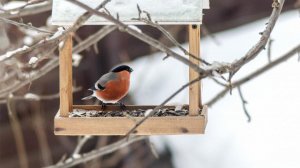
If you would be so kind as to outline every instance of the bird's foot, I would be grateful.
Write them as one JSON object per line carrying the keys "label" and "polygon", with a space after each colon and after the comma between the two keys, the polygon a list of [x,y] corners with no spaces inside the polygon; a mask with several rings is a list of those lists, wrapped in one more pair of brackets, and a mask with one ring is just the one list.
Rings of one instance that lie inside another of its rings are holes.
{"label": "bird's foot", "polygon": [[106,110],[107,104],[102,101],[100,101],[101,108],[104,112],[105,108]]}
{"label": "bird's foot", "polygon": [[126,107],[122,102],[118,102],[119,105],[121,110],[125,110],[126,108]]}

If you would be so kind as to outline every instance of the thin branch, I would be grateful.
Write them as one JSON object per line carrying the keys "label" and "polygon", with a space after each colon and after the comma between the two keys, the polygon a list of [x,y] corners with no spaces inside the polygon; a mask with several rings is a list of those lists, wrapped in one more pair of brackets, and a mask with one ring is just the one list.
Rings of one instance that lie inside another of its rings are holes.
{"label": "thin branch", "polygon": [[14,136],[18,155],[20,164],[19,166],[22,168],[28,168],[29,166],[24,140],[24,137],[22,132],[21,125],[16,114],[15,113],[15,106],[13,103],[13,95],[11,94],[8,98],[7,102],[7,106],[10,122]]}
{"label": "thin branch", "polygon": [[47,135],[45,127],[45,122],[43,117],[42,116],[41,106],[39,101],[37,102],[32,102],[31,104],[32,108],[32,112],[34,113],[32,125],[36,135],[41,153],[41,156],[43,161],[43,165],[49,165],[53,164],[53,162],[51,154],[51,150],[49,146]]}
{"label": "thin branch", "polygon": [[271,58],[271,50],[272,44],[274,40],[272,39],[270,39],[268,43],[267,53],[268,57],[268,62],[270,63],[272,61]]}
{"label": "thin branch", "polygon": [[210,32],[208,28],[203,23],[201,26],[202,33],[206,36],[210,37],[215,44],[219,46],[220,44],[221,46],[221,44],[214,34]]}
{"label": "thin branch", "polygon": [[119,30],[122,31],[126,32],[135,37],[158,49],[164,52],[178,60],[187,65],[193,69],[198,72],[200,72],[204,71],[204,70],[195,64],[194,64],[186,58],[178,54],[170,49],[166,46],[155,39],[143,33],[139,32],[131,27],[126,25],[117,19],[116,19],[111,16],[106,14],[107,13],[100,12],[91,8],[88,6],[76,0],[66,0],[68,1],[79,6],[80,7],[86,10],[95,15],[102,17],[118,26]]}
{"label": "thin branch", "polygon": [[127,134],[126,135],[128,139],[130,135],[130,134],[138,132],[135,130],[150,117],[156,112],[160,109],[165,105],[178,94],[182,91],[189,86],[193,84],[201,79],[202,78],[198,77],[197,78],[191,81],[190,81],[181,87],[175,92],[166,99],[158,106],[157,106],[148,113],[148,115],[143,118],[137,122],[136,121],[134,128],[133,126]]}
{"label": "thin branch", "polygon": [[31,29],[41,33],[52,34],[50,35],[54,34],[54,33],[47,30],[41,29],[33,26],[29,24],[20,23],[15,21],[0,17],[0,20],[6,23],[15,25],[16,26],[23,27],[29,29]]}
{"label": "thin branch", "polygon": [[84,145],[88,140],[92,138],[92,136],[83,136],[83,137],[79,139],[78,144],[77,144],[75,149],[73,153],[72,154],[73,159],[74,158],[77,157],[76,154],[77,156]]}
{"label": "thin branch", "polygon": [[18,12],[28,6],[41,3],[49,0],[29,0],[31,1],[27,1],[27,3],[21,6],[11,9],[6,9],[8,10],[1,8],[0,9],[0,10],[6,13]]}
{"label": "thin branch", "polygon": [[[79,17],[71,27],[63,32],[61,31],[56,32],[52,37],[42,40],[38,43],[30,47],[24,48],[20,50],[21,49],[15,49],[17,50],[13,51],[12,50],[13,54],[5,54],[0,56],[0,61],[4,61],[13,57],[17,57],[18,56],[23,55],[32,51],[38,48],[45,47],[45,46],[54,45],[57,47],[60,42],[64,40],[67,36],[69,34],[75,32],[78,28],[82,26],[83,23],[89,19],[92,15],[92,13],[86,12],[84,14]],[[105,6],[107,3],[111,1],[112,0],[104,0],[101,4],[97,6],[94,10],[98,10]]]}
{"label": "thin branch", "polygon": [[244,97],[241,90],[240,86],[237,87],[240,98],[241,99],[244,112],[248,120],[246,121],[251,122],[251,117],[246,107],[247,102]]}
{"label": "thin branch", "polygon": [[87,48],[95,44],[102,39],[107,35],[113,31],[118,27],[115,26],[105,26],[98,31],[90,36],[80,43],[80,45],[78,45],[73,48],[73,52],[75,53],[79,53],[86,49]]}
{"label": "thin branch", "polygon": [[[50,100],[59,98],[60,94],[58,93],[47,95],[39,95],[31,93],[26,93],[25,95],[21,96],[15,96],[12,98],[16,101],[19,100],[28,100],[35,101],[46,100]],[[74,93],[78,92],[82,90],[82,87],[76,87],[72,89],[73,93]],[[0,100],[0,104],[4,104],[7,103],[7,100]]]}
{"label": "thin branch", "polygon": [[127,139],[125,138],[114,143],[94,150],[90,152],[77,156],[79,157],[74,158],[70,158],[63,162],[61,162],[56,165],[50,166],[46,168],[66,168],[71,167],[77,165],[81,163],[84,163],[91,160],[104,155],[114,152],[127,146],[135,142],[145,139],[148,136],[132,136],[127,142]]}
{"label": "thin branch", "polygon": [[[156,28],[164,34],[167,38],[168,39],[177,47],[186,55],[187,55],[199,61],[200,61],[206,65],[211,65],[211,64],[204,60],[190,53],[183,47],[182,46],[169,32],[156,22],[154,22],[151,18],[151,17],[150,13],[144,10],[141,10],[140,6],[137,3],[137,9],[139,13],[139,15],[138,13],[139,18],[133,18],[132,20],[142,21],[143,22],[152,27]],[[145,13],[147,17],[148,18],[143,18],[142,15],[144,13]]]}
{"label": "thin branch", "polygon": [[[56,45],[66,37],[68,33],[72,33],[72,32],[77,30],[88,18],[92,16],[93,15],[88,12],[86,12],[78,18],[74,24],[70,28],[60,35],[56,37],[50,38],[50,40],[43,40],[41,41],[37,44],[31,47],[29,47],[23,50],[18,51],[19,49],[15,50],[14,54],[10,55],[8,58],[6,54],[0,56],[0,61],[3,61],[29,52],[41,47],[44,47],[49,45],[55,43]],[[19,81],[15,83],[17,84],[11,86],[10,88],[5,91],[0,93],[0,98],[5,98],[10,92],[14,92],[30,83],[30,82],[39,78],[46,74],[58,66],[58,60],[57,58],[53,58],[53,59],[46,63],[46,65],[45,65],[32,75],[31,79],[27,79],[23,81]],[[105,0],[98,7],[94,8],[98,10],[101,9],[105,5],[111,0]],[[83,42],[86,46],[89,40],[93,40],[91,37]],[[81,43],[77,45],[81,47]],[[77,50],[82,50],[82,48]]]}
{"label": "thin branch", "polygon": [[259,40],[246,54],[246,55],[233,63],[232,62],[231,69],[230,78],[244,65],[254,59],[265,47],[270,37],[270,35],[278,19],[282,9],[285,0],[281,0],[281,2],[280,2],[277,0],[273,0],[273,1],[272,5],[273,9],[271,16],[269,18],[268,23],[265,29],[261,34],[261,38]]}
{"label": "thin branch", "polygon": [[224,83],[220,82],[220,81],[213,77],[211,77],[212,80],[219,85],[224,87],[228,87],[228,85]]}
{"label": "thin branch", "polygon": [[146,137],[146,142],[149,147],[151,152],[156,159],[159,159],[159,155],[156,149],[155,148],[154,144],[151,142],[149,136],[147,139]]}
{"label": "thin branch", "polygon": [[17,11],[10,12],[8,11],[0,14],[0,17],[11,19],[12,18],[22,17],[30,15],[33,15],[44,12],[49,11],[52,9],[52,0],[49,1],[45,2],[44,2],[37,4],[31,5],[27,5],[25,8],[17,10]]}
{"label": "thin branch", "polygon": [[[300,49],[300,44],[298,44],[298,45],[289,51],[285,54],[275,60],[260,68],[246,76],[232,83],[232,88],[234,88],[240,86],[249,81],[257,77],[265,72],[282,63],[298,53]],[[227,88],[225,88],[220,92],[213,98],[205,104],[209,106],[212,106],[224,96],[227,94],[230,89],[228,86]]]}

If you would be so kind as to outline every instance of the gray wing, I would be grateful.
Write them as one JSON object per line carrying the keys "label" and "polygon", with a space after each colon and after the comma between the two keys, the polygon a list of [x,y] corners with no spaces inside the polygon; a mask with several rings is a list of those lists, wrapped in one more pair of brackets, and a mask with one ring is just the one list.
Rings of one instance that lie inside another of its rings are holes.
{"label": "gray wing", "polygon": [[106,74],[105,74],[102,76],[100,78],[95,84],[95,88],[99,90],[104,90],[105,88],[106,83],[112,80],[113,80],[117,79],[118,75],[116,73],[110,72]]}

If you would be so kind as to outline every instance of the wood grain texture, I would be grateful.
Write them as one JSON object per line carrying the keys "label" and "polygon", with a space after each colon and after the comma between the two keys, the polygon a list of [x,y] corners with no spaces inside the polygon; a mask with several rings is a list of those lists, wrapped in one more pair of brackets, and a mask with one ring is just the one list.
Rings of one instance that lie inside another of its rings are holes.
{"label": "wood grain texture", "polygon": [[60,88],[60,116],[63,117],[68,117],[70,111],[72,111],[72,105],[73,101],[72,92],[72,37],[73,36],[69,35],[64,42],[64,45],[60,48],[59,53],[59,68]]}
{"label": "wood grain texture", "polygon": [[[142,119],[142,117],[130,117],[132,118],[124,117],[60,117],[58,112],[55,118],[54,123],[54,131],[55,135],[119,135],[125,135],[134,125],[136,121]],[[165,135],[188,134],[202,134],[204,133],[207,121],[206,119],[207,109],[208,108],[204,107],[201,115],[193,116],[179,116],[157,117],[152,117],[145,121],[141,126],[137,128],[137,132],[134,134],[141,135]],[[136,106],[137,109],[142,106]],[[86,107],[90,108],[93,106],[88,106]],[[95,106],[94,109],[99,108]]]}
{"label": "wood grain texture", "polygon": [[[194,116],[198,115],[199,109],[201,106],[202,105],[201,98],[200,82],[196,82],[195,84],[189,86],[189,104],[190,108],[189,114],[190,116]],[[198,25],[189,25],[189,52],[195,56],[199,57],[200,59],[200,26]],[[191,68],[189,70],[189,80],[191,81],[195,79],[200,75]],[[191,62],[198,65],[200,64],[199,61],[191,57],[189,58]]]}

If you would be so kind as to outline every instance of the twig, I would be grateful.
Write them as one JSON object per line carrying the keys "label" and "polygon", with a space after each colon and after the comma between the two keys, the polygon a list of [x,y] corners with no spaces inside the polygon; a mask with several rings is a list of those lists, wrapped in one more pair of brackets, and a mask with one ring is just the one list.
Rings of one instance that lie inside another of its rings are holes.
{"label": "twig", "polygon": [[34,30],[41,33],[52,34],[50,35],[54,34],[54,33],[47,30],[44,30],[33,26],[29,24],[20,23],[12,20],[7,19],[0,17],[0,21],[1,20],[6,23],[15,25],[16,26],[23,27],[25,28]]}
{"label": "twig", "polygon": [[[59,98],[60,94],[58,93],[47,95],[39,95],[31,93],[26,93],[25,95],[21,96],[15,96],[12,98],[16,101],[17,100],[28,100],[35,101],[46,100],[50,100]],[[73,93],[77,92],[82,90],[82,87],[76,87],[73,89]],[[3,104],[7,102],[7,100],[0,100],[0,104]]]}
{"label": "twig", "polygon": [[[232,83],[232,88],[234,88],[240,86],[249,81],[257,77],[265,72],[282,63],[290,58],[299,52],[300,48],[300,44],[298,44],[298,45],[289,51],[285,54],[268,64],[260,68],[246,76]],[[212,106],[224,96],[227,94],[229,90],[230,90],[229,87],[225,88],[220,92],[213,98],[205,104],[209,106]]]}
{"label": "twig", "polygon": [[[9,55],[5,54],[0,56],[0,61],[4,61],[13,57],[14,57],[28,53],[38,48],[44,47],[47,46],[47,48],[50,44],[54,44],[57,47],[58,44],[67,37],[67,35],[74,32],[87,20],[92,16],[92,14],[88,12],[85,12],[84,14],[80,16],[70,28],[63,32],[61,32],[63,33],[57,32],[61,34],[58,35],[54,34],[53,36],[48,39],[45,39],[34,45],[30,47],[23,49],[22,50],[18,49],[13,52],[14,53]],[[104,0],[101,4],[96,7],[95,10],[98,10],[105,6],[107,3],[111,1],[112,0]]]}
{"label": "twig", "polygon": [[[186,55],[187,55],[199,61],[200,61],[206,65],[211,65],[211,64],[204,60],[190,53],[183,47],[181,45],[169,32],[160,25],[157,23],[152,21],[150,13],[149,13],[146,11],[140,9],[139,5],[137,5],[137,7],[139,14],[139,18],[134,18],[131,20],[136,20],[141,21],[152,27],[156,28],[164,34],[167,38],[168,39],[177,47]],[[147,17],[147,18],[140,17],[142,16],[142,13],[146,13]]]}
{"label": "twig", "polygon": [[244,97],[241,90],[240,86],[237,87],[240,98],[242,102],[243,109],[245,114],[248,119],[248,120],[246,121],[251,122],[251,117],[246,107],[247,102]]}
{"label": "twig", "polygon": [[17,151],[19,159],[20,167],[23,168],[27,168],[29,167],[28,162],[24,140],[22,131],[21,126],[16,114],[15,113],[15,106],[13,103],[13,96],[14,95],[10,94],[7,100],[7,106],[10,122],[15,139]]}
{"label": "twig", "polygon": [[271,50],[272,44],[274,40],[272,39],[270,39],[268,43],[267,56],[268,54],[268,61],[270,64],[271,60]]}
{"label": "twig", "polygon": [[277,0],[273,0],[273,5],[272,3],[273,10],[271,16],[269,17],[268,24],[265,29],[261,34],[261,38],[259,40],[246,54],[246,55],[233,63],[232,62],[230,76],[229,78],[231,79],[234,74],[244,65],[255,58],[265,47],[267,43],[271,33],[280,14],[285,0],[281,0],[281,2],[280,2]]}
{"label": "twig", "polygon": [[211,77],[212,80],[219,85],[224,87],[228,87],[228,85],[226,85],[226,84],[221,82],[215,78],[213,77]]}
{"label": "twig", "polygon": [[155,148],[154,144],[151,142],[149,137],[147,138],[146,139],[146,143],[147,143],[149,147],[151,152],[156,159],[159,159],[159,155],[156,149]]}
{"label": "twig", "polygon": [[77,157],[76,154],[77,156],[84,145],[88,140],[92,138],[92,136],[83,136],[83,137],[79,139],[78,144],[77,144],[75,149],[73,153],[72,152],[72,157],[75,158]]}
{"label": "twig", "polygon": [[[3,61],[10,58],[27,53],[37,48],[42,47],[49,45],[49,43],[55,43],[57,44],[65,38],[67,34],[77,30],[92,14],[86,12],[78,18],[71,28],[67,30],[61,35],[52,39],[48,40],[43,40],[41,41],[37,44],[27,49],[20,51],[14,53],[16,54],[11,55],[8,57],[5,55],[0,56],[0,61]],[[49,72],[58,66],[58,58],[54,58],[51,60],[38,71],[38,73],[33,74],[31,79],[32,81],[37,79]],[[10,88],[5,91],[0,92],[0,98],[3,97],[1,98],[7,97],[7,95],[11,92],[13,92],[23,87],[29,83],[31,83],[29,79],[24,80],[26,81],[22,81],[16,82],[16,84],[11,86]],[[111,0],[105,0],[96,8],[94,8],[99,10],[101,8]],[[89,39],[84,42],[89,43],[88,41],[93,39]],[[81,43],[77,45],[81,47]]]}
{"label": "twig", "polygon": [[135,133],[136,133],[136,129],[150,117],[156,112],[160,109],[173,98],[182,91],[189,86],[193,84],[201,79],[202,78],[198,77],[197,78],[191,81],[190,81],[181,87],[175,92],[166,99],[158,106],[157,106],[148,113],[148,115],[143,118],[137,122],[136,122],[135,126],[130,129],[130,130],[126,135],[127,138],[129,138],[130,134]]}
{"label": "twig", "polygon": [[201,26],[202,33],[206,36],[210,37],[215,44],[219,46],[220,44],[221,46],[221,44],[214,34],[211,33],[207,27],[207,25],[206,27],[203,23]]}
{"label": "twig", "polygon": [[76,158],[70,158],[65,161],[66,162],[59,163],[59,164],[47,167],[48,168],[66,168],[74,166],[88,161],[104,155],[111,153],[115,151],[123,148],[137,141],[139,141],[144,139],[148,136],[133,136],[127,141],[126,137],[114,143],[100,148],[84,154],[80,155]]}
{"label": "twig", "polygon": [[25,8],[21,9],[17,10],[19,11],[14,11],[13,13],[8,11],[1,14],[0,13],[0,17],[11,19],[11,18],[22,17],[30,15],[33,15],[44,12],[49,11],[52,9],[52,0],[45,2],[43,2],[38,4],[32,5],[27,5]]}
{"label": "twig", "polygon": [[51,150],[49,147],[45,126],[45,122],[42,116],[41,115],[41,106],[39,101],[37,102],[32,102],[32,112],[34,113],[33,122],[33,128],[35,132],[38,142],[41,153],[42,158],[43,162],[43,165],[49,165],[53,164],[53,162],[51,154]]}
{"label": "twig", "polygon": [[95,44],[102,39],[107,35],[113,31],[118,27],[115,26],[105,26],[98,31],[90,36],[80,43],[80,45],[78,45],[73,48],[73,52],[75,53],[79,53],[83,51],[85,49],[93,45],[94,44]]}
{"label": "twig", "polygon": [[193,69],[198,72],[200,72],[204,71],[203,69],[198,66],[194,64],[186,58],[178,54],[170,49],[166,46],[155,39],[143,33],[139,32],[134,29],[131,28],[120,21],[105,13],[97,11],[82,3],[76,0],[66,0],[68,1],[79,6],[80,7],[86,10],[95,15],[102,17],[118,26],[119,30],[122,31],[126,32],[135,37],[158,49],[164,52],[178,60],[187,65]]}
{"label": "twig", "polygon": [[6,13],[17,12],[15,11],[19,12],[18,11],[23,9],[28,6],[36,4],[47,1],[49,0],[29,0],[31,1],[27,1],[27,3],[21,6],[11,9],[5,10],[7,9],[0,8],[0,10]]}

